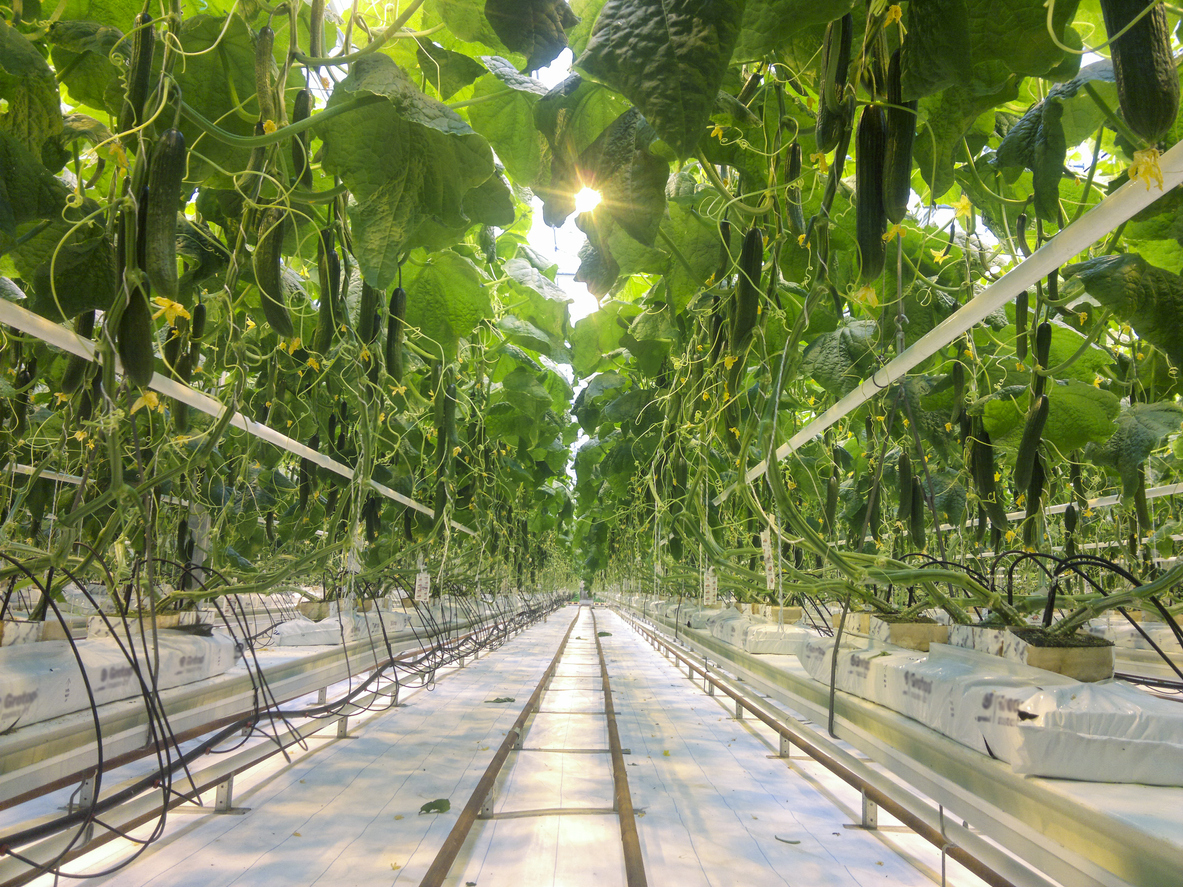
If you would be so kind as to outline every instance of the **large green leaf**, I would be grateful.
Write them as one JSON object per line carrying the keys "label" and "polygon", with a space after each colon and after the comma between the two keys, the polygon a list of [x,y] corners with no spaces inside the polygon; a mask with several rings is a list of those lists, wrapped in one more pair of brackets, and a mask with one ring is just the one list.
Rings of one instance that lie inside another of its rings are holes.
{"label": "large green leaf", "polygon": [[565,0],[485,0],[485,15],[500,39],[511,51],[524,53],[528,58],[526,70],[532,71],[550,64],[567,46],[566,31],[580,22]]}
{"label": "large green leaf", "polygon": [[572,300],[564,290],[543,275],[524,258],[513,258],[504,263],[503,269],[511,282],[512,290],[525,301],[514,305],[514,312],[549,336],[553,343],[560,344],[565,340],[568,320],[568,305]]}
{"label": "large green leaf", "polygon": [[114,116],[119,114],[122,98],[122,87],[118,63],[131,47],[127,42],[120,43],[124,35],[120,29],[93,22],[59,21],[51,25],[48,34],[54,66],[72,98],[95,108],[104,108]]}
{"label": "large green leaf", "polygon": [[493,315],[483,275],[469,260],[451,251],[445,251],[428,256],[422,265],[408,264],[404,270],[404,284],[407,294],[406,322],[410,332],[414,331],[423,347],[442,357],[454,357],[459,339],[469,336],[481,321]]}
{"label": "large green leaf", "polygon": [[367,104],[363,110],[342,116],[323,129],[323,167],[341,177],[357,201],[350,208],[355,254],[366,281],[383,290],[395,280],[403,247],[419,224],[430,216],[453,228],[465,223],[460,209],[466,192],[486,181],[495,171],[490,145],[452,110],[422,93],[391,59],[376,53],[353,63],[349,75],[337,85],[328,103],[329,109],[359,97],[380,96],[388,101]]}
{"label": "large green leaf", "polygon": [[601,9],[586,48],[577,61],[582,68],[633,101],[661,138],[682,158],[691,155],[704,132],[737,39],[744,3],[740,0],[608,0]]}
{"label": "large green leaf", "polygon": [[7,101],[7,110],[0,118],[0,130],[15,139],[36,156],[40,156],[44,143],[62,129],[62,118],[57,83],[53,72],[42,56],[28,39],[4,20],[0,18],[0,93]]}
{"label": "large green leaf", "polygon": [[479,100],[465,110],[473,128],[489,141],[511,178],[523,185],[533,185],[542,170],[543,141],[534,124],[534,107],[547,91],[538,81],[520,74],[506,58],[487,56],[482,59],[491,72],[478,79],[474,86],[473,98]]}
{"label": "large green leaf", "polygon": [[878,343],[878,328],[876,322],[859,320],[848,323],[834,331],[820,335],[807,346],[803,355],[802,370],[830,393],[840,395],[847,393],[865,378],[874,364],[875,350]]}
{"label": "large green leaf", "polygon": [[[255,126],[250,114],[237,114],[238,103],[255,95],[254,44],[250,29],[239,16],[196,15],[185,19],[181,33],[187,55],[184,65],[178,64],[173,73],[185,103],[235,136],[253,136]],[[250,150],[215,140],[190,121],[182,119],[180,128],[191,151],[188,175],[192,181],[201,181],[215,173],[213,167],[200,161],[198,155],[205,157],[214,165],[228,171],[242,170],[248,165]],[[255,116],[259,108],[252,102]]]}
{"label": "large green leaf", "polygon": [[1012,127],[999,145],[994,161],[998,168],[1026,168],[1032,170],[1036,210],[1043,219],[1058,220],[1059,184],[1068,147],[1076,145],[1085,138],[1094,134],[1105,117],[1088,93],[1086,86],[1099,91],[1114,107],[1116,94],[1112,63],[1106,59],[1085,67],[1072,81],[1054,86],[1044,100],[1036,104]]}
{"label": "large green leaf", "polygon": [[735,61],[747,61],[759,59],[776,52],[788,37],[804,29],[838,19],[858,5],[856,0],[747,0],[743,10],[742,22],[734,52]]}
{"label": "large green leaf", "polygon": [[1161,350],[1176,367],[1183,367],[1183,293],[1183,281],[1178,274],[1149,264],[1137,253],[1104,256],[1064,267],[1063,273],[1066,278],[1078,277],[1087,293],[1131,326],[1138,336]]}
{"label": "large green leaf", "polygon": [[[1049,412],[1041,440],[1063,457],[1088,444],[1105,442],[1114,432],[1114,420],[1120,409],[1120,400],[1112,393],[1074,379],[1049,385],[1046,391],[1049,401]],[[996,444],[1009,448],[1018,447],[1026,421],[1030,390],[1024,385],[1005,389],[979,402],[986,430]]]}
{"label": "large green leaf", "polygon": [[458,91],[486,73],[485,68],[477,61],[464,54],[447,49],[431,41],[423,40],[416,43],[416,60],[427,82],[433,86],[441,99],[447,100]]}
{"label": "large green leaf", "polygon": [[1091,447],[1085,452],[1090,460],[1121,478],[1124,497],[1132,496],[1138,488],[1140,467],[1169,434],[1178,432],[1183,421],[1183,408],[1174,403],[1134,403],[1124,410],[1117,420],[1117,429],[1109,440],[1100,445]]}
{"label": "large green leaf", "polygon": [[16,233],[16,226],[28,221],[49,218],[60,211],[68,192],[66,186],[47,171],[38,158],[29,152],[20,141],[0,130],[0,235],[12,235]]}
{"label": "large green leaf", "polygon": [[[905,99],[922,97],[954,84],[981,93],[997,90],[1010,74],[1044,76],[1064,63],[1066,55],[1049,33],[1048,13],[1043,0],[999,0],[989,3],[975,3],[968,0],[910,0],[905,18],[906,35],[902,54],[903,90]],[[1056,2],[1050,26],[1059,42],[1079,42],[1079,38],[1068,28],[1077,7],[1076,0]]]}
{"label": "large green leaf", "polygon": [[628,320],[640,313],[641,307],[632,304],[616,301],[607,301],[596,311],[576,323],[571,337],[573,366],[579,376],[588,376],[607,364],[607,355],[619,348],[623,332]]}

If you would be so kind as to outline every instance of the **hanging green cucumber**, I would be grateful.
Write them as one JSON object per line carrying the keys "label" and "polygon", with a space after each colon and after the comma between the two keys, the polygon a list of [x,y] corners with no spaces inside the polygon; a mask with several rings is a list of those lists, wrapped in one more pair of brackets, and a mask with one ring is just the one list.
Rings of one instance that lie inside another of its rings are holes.
{"label": "hanging green cucumber", "polygon": [[909,533],[912,544],[918,551],[923,551],[926,545],[925,524],[925,498],[919,480],[913,475],[911,483],[911,512],[909,526]]}
{"label": "hanging green cucumber", "polygon": [[363,279],[358,309],[358,336],[364,345],[371,345],[377,337],[377,328],[375,321],[377,317],[378,299],[379,291],[370,285]]}
{"label": "hanging green cucumber", "polygon": [[[298,482],[298,500],[301,513],[305,512],[308,506],[314,483],[314,475],[316,464],[312,460],[302,456],[299,463]],[[319,433],[314,433],[307,443],[308,448],[319,453]]]}
{"label": "hanging green cucumber", "polygon": [[333,228],[329,227],[322,230],[318,242],[318,275],[320,290],[320,297],[318,319],[313,349],[320,354],[328,354],[341,319],[341,313],[339,309],[342,273],[340,259],[335,247],[335,236]]}
{"label": "hanging green cucumber", "polygon": [[786,196],[788,220],[792,234],[796,237],[802,237],[806,231],[806,222],[804,218],[801,187],[799,182],[802,166],[802,150],[799,141],[795,140],[790,144],[787,154],[785,168]]}
{"label": "hanging green cucumber", "polygon": [[995,528],[1000,529],[1006,526],[1007,520],[1005,510],[997,493],[997,486],[994,453],[990,438],[982,423],[981,417],[974,419],[973,434],[971,440],[971,468],[973,477],[978,490],[980,501],[987,511]]}
{"label": "hanging green cucumber", "polygon": [[150,383],[155,369],[154,338],[154,325],[151,307],[148,300],[148,288],[132,284],[127,290],[128,301],[120,317],[116,340],[117,351],[125,374],[133,384],[144,388]]}
{"label": "hanging green cucumber", "polygon": [[763,234],[760,228],[753,226],[745,235],[741,250],[736,288],[735,311],[732,324],[731,341],[734,354],[739,355],[747,348],[760,316],[760,288],[762,277],[763,253]]}
{"label": "hanging green cucumber", "polygon": [[831,22],[827,25],[823,39],[821,61],[819,99],[819,110],[823,107],[832,112],[839,111],[844,101],[851,54],[854,26],[852,13],[847,13],[840,19]]}
{"label": "hanging green cucumber", "polygon": [[952,424],[960,422],[964,410],[965,396],[965,368],[959,354],[954,359],[952,370],[953,388],[953,404],[950,422]]}
{"label": "hanging green cucumber", "polygon": [[10,437],[14,440],[19,439],[24,433],[27,428],[27,414],[32,392],[37,376],[37,361],[35,355],[30,357],[23,367],[17,374],[13,381],[13,386],[17,393],[14,399],[13,409],[15,414],[15,420]]}
{"label": "hanging green cucumber", "polygon": [[390,297],[385,353],[386,371],[397,383],[401,384],[403,377],[403,338],[404,334],[403,325],[405,315],[407,298],[405,290],[400,286],[395,288]]}
{"label": "hanging green cucumber", "polygon": [[912,483],[913,473],[909,455],[905,452],[901,451],[898,459],[897,474],[899,490],[899,503],[897,511],[897,520],[903,522],[911,519],[912,509]]}
{"label": "hanging green cucumber", "polygon": [[861,261],[860,280],[870,281],[879,277],[883,270],[886,254],[883,236],[886,229],[883,198],[884,164],[886,149],[886,119],[881,107],[869,105],[863,109],[857,129],[855,189],[856,231]]}
{"label": "hanging green cucumber", "polygon": [[141,13],[135,17],[134,32],[131,39],[131,47],[127,77],[127,89],[119,121],[120,131],[126,132],[140,125],[145,119],[145,106],[151,90],[151,79],[154,65],[155,31],[152,17],[146,13]]}
{"label": "hanging green cucumber", "polygon": [[282,279],[281,262],[284,237],[288,214],[284,206],[269,206],[261,215],[256,246],[253,257],[254,272],[260,292],[260,303],[268,323],[279,337],[288,338],[294,336],[294,327],[287,308]]}
{"label": "hanging green cucumber", "polygon": [[1014,479],[1016,490],[1025,491],[1031,482],[1034,463],[1043,431],[1050,409],[1050,402],[1047,395],[1040,395],[1035,401],[1033,407],[1028,416],[1017,452]]}
{"label": "hanging green cucumber", "polygon": [[186,165],[185,139],[178,129],[169,129],[163,133],[153,150],[149,171],[146,218],[147,227],[146,238],[145,271],[152,286],[159,294],[171,300],[176,300],[178,283],[177,272],[176,236],[178,206]]}
{"label": "hanging green cucumber", "polygon": [[[1044,370],[1048,368],[1050,359],[1050,347],[1052,335],[1052,326],[1045,320],[1036,328],[1035,345],[1035,358],[1037,369]],[[1034,396],[1038,397],[1043,394],[1046,383],[1046,376],[1036,374],[1033,389]]]}
{"label": "hanging green cucumber", "polygon": [[[291,152],[293,173],[296,181],[300,186],[308,190],[313,189],[313,183],[309,152],[309,138],[308,131],[304,130],[293,137],[291,143]],[[301,89],[296,94],[293,105],[292,123],[297,123],[308,118],[311,112],[311,95],[307,89]]]}
{"label": "hanging green cucumber", "polygon": [[[1152,145],[1157,144],[1167,133],[1175,122],[1178,113],[1180,100],[1179,79],[1172,51],[1171,30],[1165,6],[1152,0],[1099,0],[1107,32],[1111,40],[1110,48],[1121,113],[1131,130]],[[1127,25],[1129,30],[1115,38]],[[1142,16],[1148,5],[1153,7]]]}
{"label": "hanging green cucumber", "polygon": [[825,505],[825,533],[832,539],[836,531],[836,520],[839,495],[839,480],[835,469],[828,479],[827,488],[827,495]]}
{"label": "hanging green cucumber", "polygon": [[[63,394],[71,394],[77,391],[85,377],[86,371],[91,362],[72,353],[68,359],[61,380],[60,389]],[[80,337],[92,340],[95,322],[95,310],[89,310],[77,316],[74,321],[74,333]]]}
{"label": "hanging green cucumber", "polygon": [[1028,348],[1028,332],[1029,292],[1023,289],[1016,298],[1016,354],[1019,361],[1026,361]]}
{"label": "hanging green cucumber", "polygon": [[1069,503],[1066,508],[1064,515],[1065,539],[1064,549],[1066,557],[1073,557],[1076,553],[1076,547],[1075,532],[1078,521],[1078,513],[1075,504]]}
{"label": "hanging green cucumber", "polygon": [[276,121],[276,114],[272,76],[272,67],[274,63],[274,31],[270,26],[266,25],[259,30],[255,43],[255,78],[260,121]]}
{"label": "hanging green cucumber", "polygon": [[892,55],[889,66],[887,86],[886,133],[886,151],[883,175],[883,197],[884,213],[889,223],[899,224],[906,215],[911,193],[912,156],[916,127],[917,100],[902,101],[900,52],[898,48]]}

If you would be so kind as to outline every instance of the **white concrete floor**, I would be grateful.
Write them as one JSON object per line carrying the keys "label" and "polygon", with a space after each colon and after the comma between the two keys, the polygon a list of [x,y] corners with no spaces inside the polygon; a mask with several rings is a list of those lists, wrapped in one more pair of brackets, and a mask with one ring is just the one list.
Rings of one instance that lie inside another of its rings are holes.
{"label": "white concrete floor", "polygon": [[[531,693],[573,617],[579,619],[553,682],[518,752],[512,754],[496,785],[495,819],[478,821],[452,871],[448,884],[612,887],[625,884],[618,820],[612,812],[612,781],[594,636],[588,611],[563,610],[466,668],[449,670],[432,691],[413,693],[402,707],[365,719],[347,740],[334,739],[331,728],[289,765],[278,756],[252,774],[237,778],[235,804],[251,809],[243,815],[171,814],[165,836],[128,867],[96,880],[120,887],[188,887],[418,884],[502,739]],[[858,794],[809,761],[778,759],[771,733],[752,720],[734,721],[733,711],[692,684],[616,615],[597,608],[621,738],[650,885],[744,885],[926,885],[940,882],[940,854],[924,840],[889,828],[873,832],[848,827],[858,820]],[[100,871],[128,855],[130,844],[118,840],[69,865],[69,871]],[[419,815],[420,806],[441,797],[451,801],[449,813]],[[974,887],[981,883],[950,862],[949,883]],[[516,702],[495,704],[489,700],[509,696]]]}

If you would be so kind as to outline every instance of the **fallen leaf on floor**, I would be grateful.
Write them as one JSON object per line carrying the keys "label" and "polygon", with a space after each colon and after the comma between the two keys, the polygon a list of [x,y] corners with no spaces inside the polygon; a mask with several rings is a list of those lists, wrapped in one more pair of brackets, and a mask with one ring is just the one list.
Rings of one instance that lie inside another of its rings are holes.
{"label": "fallen leaf on floor", "polygon": [[393,871],[397,871],[401,869],[401,866],[395,863],[391,863],[391,868]]}
{"label": "fallen leaf on floor", "polygon": [[752,815],[752,819],[754,820],[758,820],[758,816],[754,815]]}
{"label": "fallen leaf on floor", "polygon": [[485,751],[489,750],[489,746],[484,746],[479,749],[479,751]]}
{"label": "fallen leaf on floor", "polygon": [[301,833],[297,832],[295,832],[294,831],[293,836],[297,837],[301,837],[302,836]]}
{"label": "fallen leaf on floor", "polygon": [[394,820],[401,820],[405,817],[402,814],[398,814],[393,817]]}
{"label": "fallen leaf on floor", "polygon": [[441,798],[425,803],[420,809],[419,814],[436,813],[447,813],[450,809],[450,800]]}
{"label": "fallen leaf on floor", "polygon": [[496,704],[511,703],[517,700],[513,697],[499,697],[487,701],[487,704]]}
{"label": "fallen leaf on floor", "polygon": [[792,845],[798,845],[802,842],[799,840],[795,840],[786,838],[779,835],[775,835],[775,839],[780,842]]}
{"label": "fallen leaf on floor", "polygon": [[882,861],[878,861],[877,860],[876,865],[881,866],[885,865],[884,864]]}
{"label": "fallen leaf on floor", "polygon": [[611,632],[603,631],[601,631],[597,633],[597,637],[602,637],[611,636]]}
{"label": "fallen leaf on floor", "polygon": [[302,779],[298,781],[301,784],[305,784],[305,780],[303,779]]}
{"label": "fallen leaf on floor", "polygon": [[670,752],[667,748],[667,750],[663,750],[663,756],[668,757],[672,754]]}

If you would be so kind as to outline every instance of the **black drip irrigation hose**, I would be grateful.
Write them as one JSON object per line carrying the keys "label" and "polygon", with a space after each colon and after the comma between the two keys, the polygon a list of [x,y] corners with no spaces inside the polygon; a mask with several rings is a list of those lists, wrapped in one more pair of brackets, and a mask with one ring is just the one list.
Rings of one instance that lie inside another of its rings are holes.
{"label": "black drip irrigation hose", "polygon": [[[102,798],[103,773],[111,766],[105,753],[100,712],[80,651],[52,594],[53,578],[47,587],[14,557],[0,553],[40,594],[61,626],[83,680],[94,728],[96,763],[82,777],[93,781],[89,804],[44,822],[0,835],[0,856],[7,855],[29,866],[34,872],[72,879],[106,876],[131,863],[164,833],[170,805],[181,799],[204,806],[190,765],[204,755],[236,752],[253,738],[263,737],[290,761],[288,746],[308,747],[294,720],[311,721],[382,712],[397,706],[403,688],[433,689],[437,672],[449,664],[500,648],[512,635],[565,603],[559,594],[512,611],[504,599],[469,601],[464,587],[450,582],[451,600],[440,610],[441,622],[433,608],[416,603],[410,629],[419,651],[414,655],[396,653],[380,607],[376,633],[369,619],[363,620],[374,657],[372,666],[357,672],[347,657],[348,685],[341,695],[325,702],[285,709],[268,684],[256,650],[270,642],[274,627],[294,614],[294,608],[280,606],[275,614],[264,604],[264,620],[277,619],[260,630],[258,619],[252,625],[243,602],[232,596],[213,599],[213,608],[223,628],[234,640],[252,684],[251,709],[183,750],[159,696],[149,637],[154,638],[142,615],[130,621],[125,610],[111,618],[79,578],[60,567],[62,587],[76,587],[101,619],[134,674],[146,714],[155,770]],[[117,835],[136,845],[135,851],[104,871],[66,872],[61,867],[91,843],[94,825],[104,830],[102,841]],[[103,819],[108,813],[150,791],[161,791],[161,807],[148,837],[133,837]],[[187,585],[214,594],[218,586],[230,587],[226,577],[204,566],[205,581],[190,566],[162,560],[151,565],[176,569]],[[50,860],[34,860],[17,849],[73,829],[70,839]],[[114,588],[109,569],[95,551],[88,552],[108,576],[107,588]],[[8,609],[16,582],[15,577],[3,594],[3,606]],[[174,787],[178,776],[188,783],[188,791]],[[135,587],[141,564],[134,565],[131,587]],[[397,579],[392,586],[406,592]],[[372,692],[370,703],[360,698]]]}

